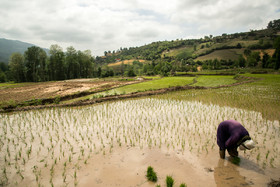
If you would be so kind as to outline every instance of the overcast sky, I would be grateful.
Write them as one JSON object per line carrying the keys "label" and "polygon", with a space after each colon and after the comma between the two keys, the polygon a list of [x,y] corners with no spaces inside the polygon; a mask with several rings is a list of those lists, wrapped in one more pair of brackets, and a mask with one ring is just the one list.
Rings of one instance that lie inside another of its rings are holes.
{"label": "overcast sky", "polygon": [[131,47],[144,45],[156,41],[173,40],[177,39],[200,38],[206,35],[220,35],[223,33],[228,33],[245,32],[251,29],[258,29],[265,28],[270,20],[280,19],[280,0],[0,0],[0,38],[18,40],[38,45],[39,47],[49,48],[51,44],[59,44],[65,51],[68,46],[72,46],[78,50],[83,50],[90,49],[93,55],[103,55],[105,51],[112,50],[116,50],[122,47]]}

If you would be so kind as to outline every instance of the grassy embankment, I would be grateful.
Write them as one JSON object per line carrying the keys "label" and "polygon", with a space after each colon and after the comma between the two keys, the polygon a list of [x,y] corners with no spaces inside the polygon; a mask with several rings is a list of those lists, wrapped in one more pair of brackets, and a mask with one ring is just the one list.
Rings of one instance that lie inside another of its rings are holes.
{"label": "grassy embankment", "polygon": [[196,80],[197,82],[192,86],[197,86],[210,87],[214,87],[224,85],[228,85],[232,84],[237,82],[236,81],[233,76],[199,76]]}
{"label": "grassy embankment", "polygon": [[133,84],[117,88],[103,92],[98,93],[75,99],[64,102],[65,103],[70,103],[83,100],[101,97],[112,95],[129,94],[135,92],[140,92],[159,89],[172,87],[179,86],[184,86],[192,83],[194,78],[195,77],[165,77],[160,79],[157,77],[146,77],[144,78],[154,79],[149,81],[138,83],[140,84]]}
{"label": "grassy embankment", "polygon": [[[190,85],[195,86],[214,87],[224,85],[229,85],[235,83],[236,81],[233,76],[203,76],[198,78],[192,77],[165,77],[161,79],[155,79],[150,81],[142,82],[143,83],[129,85],[117,88],[107,91],[94,94],[83,97],[78,98],[64,102],[65,103],[69,103],[95,98],[103,97],[112,95],[116,95],[131,94],[129,93],[148,91],[161,89],[179,86],[183,86]],[[196,79],[195,84],[192,83],[194,83],[194,79]]]}
{"label": "grassy embankment", "polygon": [[39,83],[17,83],[11,82],[7,82],[5,83],[0,83],[0,89],[11,88],[19,87],[23,87],[28,85],[41,84]]}

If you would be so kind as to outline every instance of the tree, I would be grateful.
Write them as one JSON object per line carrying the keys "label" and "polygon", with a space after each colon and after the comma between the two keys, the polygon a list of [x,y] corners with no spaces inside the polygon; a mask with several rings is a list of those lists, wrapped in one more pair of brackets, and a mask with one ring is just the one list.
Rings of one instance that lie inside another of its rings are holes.
{"label": "tree", "polygon": [[46,64],[47,59],[47,55],[45,51],[41,49],[39,51],[39,67],[37,68],[38,72],[38,79],[39,77],[38,81],[46,81],[48,80],[47,69],[47,62]]}
{"label": "tree", "polygon": [[244,55],[248,57],[251,53],[251,50],[249,49],[245,49],[244,51]]}
{"label": "tree", "polygon": [[93,66],[91,52],[90,50],[87,50],[83,52],[82,51],[78,51],[77,55],[79,64],[80,66],[80,73],[81,77],[85,78],[92,77],[93,73]]}
{"label": "tree", "polygon": [[0,62],[0,72],[2,69],[2,72],[4,72],[8,71],[8,65],[6,63],[2,62]]}
{"label": "tree", "polygon": [[61,47],[56,44],[50,46],[50,56],[49,71],[50,79],[53,80],[64,80],[66,76],[65,75],[65,60],[63,51],[62,47]]}
{"label": "tree", "polygon": [[1,83],[6,82],[7,78],[5,73],[0,69],[0,81]]}
{"label": "tree", "polygon": [[280,68],[280,37],[277,37],[274,43],[275,51],[272,57],[272,59],[275,63],[274,69],[277,70]]}
{"label": "tree", "polygon": [[245,67],[246,63],[246,60],[245,59],[241,54],[238,59],[239,68],[240,67]]}
{"label": "tree", "polygon": [[23,82],[25,81],[24,72],[24,58],[22,54],[18,53],[13,53],[10,57],[9,61],[9,65],[11,74],[12,77],[15,82]]}
{"label": "tree", "polygon": [[136,75],[132,67],[128,70],[127,75],[129,77],[135,77]]}
{"label": "tree", "polygon": [[242,47],[240,43],[239,42],[236,46],[236,48],[241,49]]}
{"label": "tree", "polygon": [[265,52],[262,59],[262,68],[267,68],[269,63],[270,57],[266,52]]}
{"label": "tree", "polygon": [[6,63],[2,62],[0,62],[0,82],[6,82],[8,78],[7,76],[8,72],[8,65]]}
{"label": "tree", "polygon": [[74,47],[71,46],[67,48],[66,54],[66,58],[65,60],[66,64],[67,78],[69,79],[80,78],[80,66],[78,62],[77,55],[77,53]]}
{"label": "tree", "polygon": [[28,48],[24,55],[26,71],[26,81],[35,82],[41,81],[45,81],[46,79],[46,62],[47,56],[45,51],[39,47],[35,46],[33,46]]}
{"label": "tree", "polygon": [[276,20],[274,20],[269,22],[267,28],[270,29],[280,29],[280,19]]}
{"label": "tree", "polygon": [[102,71],[101,67],[98,67],[97,73],[97,77],[101,77]]}
{"label": "tree", "polygon": [[252,52],[248,57],[247,59],[248,63],[248,67],[255,67],[260,60],[260,53],[258,52]]}

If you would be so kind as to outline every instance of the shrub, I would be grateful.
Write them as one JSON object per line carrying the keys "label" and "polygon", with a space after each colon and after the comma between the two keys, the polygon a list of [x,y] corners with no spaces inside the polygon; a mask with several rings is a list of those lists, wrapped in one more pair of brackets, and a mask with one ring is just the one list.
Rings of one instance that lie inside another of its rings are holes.
{"label": "shrub", "polygon": [[181,183],[179,187],[186,187],[188,186],[184,183],[182,183],[182,185]]}
{"label": "shrub", "polygon": [[166,183],[167,187],[173,187],[174,181],[174,180],[171,176],[167,176],[166,179]]}
{"label": "shrub", "polygon": [[35,99],[35,105],[42,105],[42,100],[41,99],[37,99],[36,101]]}
{"label": "shrub", "polygon": [[157,175],[153,168],[150,166],[149,166],[147,170],[147,175],[146,176],[148,180],[153,182],[157,182]]}
{"label": "shrub", "polygon": [[55,104],[59,104],[60,102],[60,97],[58,95],[54,100],[54,101]]}

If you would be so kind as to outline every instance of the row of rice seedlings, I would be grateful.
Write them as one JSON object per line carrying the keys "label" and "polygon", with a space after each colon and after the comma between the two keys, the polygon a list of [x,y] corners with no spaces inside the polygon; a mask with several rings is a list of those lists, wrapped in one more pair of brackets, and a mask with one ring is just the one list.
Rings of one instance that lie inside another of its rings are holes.
{"label": "row of rice seedlings", "polygon": [[[156,148],[179,151],[183,154],[187,150],[197,155],[206,154],[211,150],[217,150],[216,139],[216,132],[218,124],[222,121],[228,119],[234,119],[241,122],[249,131],[253,139],[258,142],[258,148],[245,153],[245,156],[265,167],[279,167],[279,141],[279,121],[271,121],[263,119],[260,113],[232,108],[213,105],[206,105],[199,102],[193,102],[163,99],[147,99],[121,101],[80,108],[70,108],[50,109],[9,114],[1,114],[1,129],[0,133],[1,163],[3,180],[8,184],[24,182],[25,176],[33,176],[37,185],[46,184],[55,185],[72,184],[77,185],[79,168],[87,164],[90,157],[94,154],[110,154],[116,147],[129,146],[141,148]],[[44,177],[40,174],[44,172]]]}

